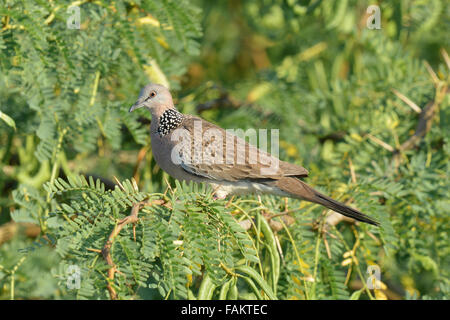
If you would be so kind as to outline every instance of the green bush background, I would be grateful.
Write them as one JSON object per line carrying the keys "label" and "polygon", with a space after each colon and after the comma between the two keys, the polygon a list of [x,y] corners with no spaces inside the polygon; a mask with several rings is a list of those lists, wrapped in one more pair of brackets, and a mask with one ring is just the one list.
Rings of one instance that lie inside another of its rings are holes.
{"label": "green bush background", "polygon": [[[362,1],[278,0],[244,1],[30,1],[0,0],[0,299],[178,299],[182,298],[225,299],[448,299],[449,295],[449,100],[448,96],[450,9],[445,0]],[[180,111],[199,115],[226,128],[280,128],[280,158],[306,166],[310,173],[307,182],[335,198],[347,202],[381,221],[381,228],[344,222],[332,223],[322,207],[290,199],[248,196],[213,202],[210,190],[202,186],[180,185],[160,170],[152,158],[148,129],[151,116],[144,110],[130,114],[126,111],[135,100],[141,87],[151,81],[169,86]],[[116,224],[130,213],[132,204],[146,199],[164,201],[141,209],[134,235],[132,225],[126,225],[115,239],[110,253],[118,271],[112,281],[108,275],[110,267],[99,253]],[[423,116],[416,111],[434,109],[425,135],[406,148],[400,147],[413,136]],[[381,30],[366,28],[367,8],[371,3],[381,6]],[[366,287],[368,265],[380,266],[382,289],[373,291]],[[81,268],[81,289],[67,288],[70,264]],[[71,5],[80,6],[81,30],[67,28]],[[114,177],[123,182],[121,187],[115,186]],[[289,219],[279,214],[288,211]],[[250,228],[241,228],[251,220]]]}

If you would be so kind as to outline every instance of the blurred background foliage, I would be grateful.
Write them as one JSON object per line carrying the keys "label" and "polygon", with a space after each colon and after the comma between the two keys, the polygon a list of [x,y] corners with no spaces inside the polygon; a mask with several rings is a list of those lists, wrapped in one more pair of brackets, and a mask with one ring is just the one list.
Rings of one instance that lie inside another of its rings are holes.
{"label": "blurred background foliage", "polygon": [[[0,0],[0,299],[136,298],[141,299],[184,298],[375,299],[449,299],[449,151],[449,57],[450,7],[445,0],[354,1],[289,0],[171,1],[32,1]],[[306,166],[310,173],[308,183],[382,221],[379,229],[346,221],[320,207],[290,199],[250,196],[219,203],[211,203],[207,189],[177,184],[157,167],[152,157],[148,132],[150,115],[143,110],[129,115],[127,111],[143,85],[153,81],[169,86],[180,111],[199,115],[226,128],[276,128],[280,130],[280,158]],[[121,232],[112,251],[120,273],[108,283],[110,267],[98,252],[119,220],[129,214],[132,204],[149,196],[161,199],[168,207],[144,210],[135,235],[130,227]],[[81,290],[70,290],[66,285],[68,265],[74,263],[82,268]],[[381,272],[381,289],[371,291],[366,284],[368,265],[378,265]],[[367,29],[368,6],[376,3],[381,9],[381,29]],[[80,6],[81,30],[66,27],[72,13],[69,6]],[[112,177],[120,180],[135,179],[118,188]]]}

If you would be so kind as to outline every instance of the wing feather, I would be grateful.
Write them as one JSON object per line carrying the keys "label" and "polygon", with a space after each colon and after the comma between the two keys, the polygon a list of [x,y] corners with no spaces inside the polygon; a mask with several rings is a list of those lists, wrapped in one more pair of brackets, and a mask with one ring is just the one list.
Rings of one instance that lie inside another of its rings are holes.
{"label": "wing feather", "polygon": [[305,177],[309,174],[306,169],[300,166],[282,161],[266,152],[248,143],[243,139],[229,133],[221,128],[198,117],[190,116],[184,119],[180,126],[190,134],[190,142],[180,149],[179,156],[180,165],[187,173],[214,180],[232,181],[249,180],[270,179],[277,180],[283,177]]}

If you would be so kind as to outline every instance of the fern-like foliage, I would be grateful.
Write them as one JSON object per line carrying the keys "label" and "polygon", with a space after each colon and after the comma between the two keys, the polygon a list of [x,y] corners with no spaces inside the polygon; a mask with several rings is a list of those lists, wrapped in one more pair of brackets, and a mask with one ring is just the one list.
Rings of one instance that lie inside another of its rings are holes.
{"label": "fern-like foliage", "polygon": [[[111,249],[111,257],[118,271],[112,285],[117,290],[118,298],[125,299],[132,298],[140,288],[157,288],[161,297],[186,298],[194,279],[210,274],[216,286],[221,285],[231,277],[225,270],[234,270],[240,260],[259,263],[253,241],[224,207],[224,202],[212,200],[212,190],[192,185],[178,184],[175,191],[167,198],[167,205],[149,205],[140,210],[135,235],[131,226],[126,226],[114,239]],[[66,182],[62,179],[55,180],[54,184],[47,184],[45,188],[50,193],[52,198],[58,198],[58,205],[48,219],[53,219],[50,232],[57,238],[56,249],[63,259],[61,270],[72,264],[76,264],[81,270],[82,286],[77,293],[79,298],[107,298],[108,265],[100,254],[117,224],[128,215],[133,204],[145,201],[149,203],[160,197],[139,192],[135,184],[127,180],[114,190],[106,190],[101,181],[87,180],[80,175]],[[63,282],[68,280],[62,277]]]}
{"label": "fern-like foliage", "polygon": [[[360,299],[406,298],[445,299],[449,297],[449,155],[449,128],[448,10],[444,0],[385,1],[379,3],[382,29],[366,28],[368,1],[212,1],[206,0],[42,1],[0,1],[0,298],[121,299]],[[140,88],[151,81],[169,86],[179,111],[199,115],[226,128],[279,129],[280,159],[305,166],[310,173],[307,183],[340,201],[345,202],[380,221],[380,227],[349,223],[319,206],[290,199],[248,196],[214,202],[206,186],[179,184],[162,171],[153,158],[147,124],[153,119],[142,109],[128,114],[129,106],[134,103]],[[435,107],[425,134],[407,149],[400,146],[413,136],[427,106]],[[369,266],[379,266],[382,289],[369,289],[367,283]],[[74,17],[73,4],[80,9],[80,29],[69,28],[67,24]],[[124,181],[117,185],[110,180],[115,176]],[[137,220],[131,215],[139,204]]]}

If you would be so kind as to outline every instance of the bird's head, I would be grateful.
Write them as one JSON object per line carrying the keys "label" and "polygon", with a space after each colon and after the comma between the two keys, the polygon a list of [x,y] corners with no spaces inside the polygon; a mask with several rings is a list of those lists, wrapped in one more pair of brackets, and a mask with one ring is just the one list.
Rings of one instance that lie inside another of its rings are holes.
{"label": "bird's head", "polygon": [[129,113],[141,107],[145,107],[151,111],[152,115],[157,115],[161,114],[166,110],[174,107],[172,97],[168,89],[162,85],[156,84],[149,84],[142,88],[138,98],[136,102],[129,110]]}

